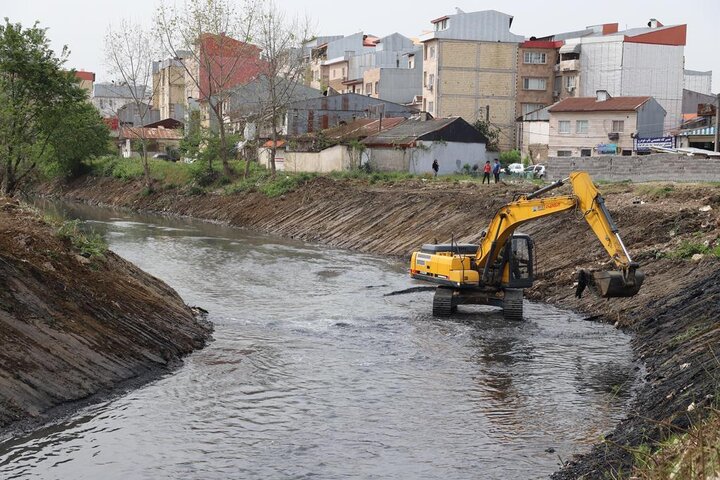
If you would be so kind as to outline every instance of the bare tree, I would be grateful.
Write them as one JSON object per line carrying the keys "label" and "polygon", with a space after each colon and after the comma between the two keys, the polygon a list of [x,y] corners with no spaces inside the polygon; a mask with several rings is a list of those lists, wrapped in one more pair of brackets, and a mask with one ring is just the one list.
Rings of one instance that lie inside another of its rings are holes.
{"label": "bare tree", "polygon": [[259,52],[255,46],[249,44],[256,7],[255,0],[244,0],[240,9],[233,0],[186,0],[185,4],[179,7],[162,2],[156,14],[156,25],[160,33],[162,45],[166,53],[174,58],[185,58],[183,62],[186,74],[186,90],[204,106],[208,108],[209,112],[217,123],[220,142],[220,154],[225,174],[229,176],[233,173],[229,165],[230,147],[228,143],[223,107],[232,87],[252,76],[259,66],[256,60]]}
{"label": "bare tree", "polygon": [[[105,38],[105,51],[110,72],[117,76],[116,89],[119,93],[127,94],[131,104],[140,120],[140,128],[126,129],[127,132],[141,143],[142,159],[145,185],[148,189],[152,187],[148,161],[148,139],[144,126],[149,115],[153,89],[151,84],[153,80],[152,67],[155,51],[153,47],[153,37],[150,32],[139,25],[122,20],[116,29],[110,29]],[[119,132],[124,131],[119,118]]]}
{"label": "bare tree", "polygon": [[263,94],[259,97],[261,124],[269,128],[271,137],[270,164],[272,175],[276,173],[275,157],[280,131],[280,123],[283,119],[289,103],[296,99],[296,92],[305,75],[306,65],[303,59],[302,45],[310,37],[311,23],[308,18],[300,19],[299,17],[287,18],[285,12],[279,10],[273,0],[267,0],[259,10],[256,24],[257,32],[256,43],[262,50],[262,59],[265,63],[264,70],[264,79],[266,83]]}

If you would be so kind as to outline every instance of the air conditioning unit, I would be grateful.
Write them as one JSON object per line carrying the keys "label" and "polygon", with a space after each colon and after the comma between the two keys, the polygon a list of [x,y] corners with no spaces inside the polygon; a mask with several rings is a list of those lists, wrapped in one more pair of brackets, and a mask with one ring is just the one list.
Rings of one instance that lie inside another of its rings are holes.
{"label": "air conditioning unit", "polygon": [[608,133],[608,139],[611,140],[618,140],[619,138],[619,133],[617,132],[610,132],[612,133]]}

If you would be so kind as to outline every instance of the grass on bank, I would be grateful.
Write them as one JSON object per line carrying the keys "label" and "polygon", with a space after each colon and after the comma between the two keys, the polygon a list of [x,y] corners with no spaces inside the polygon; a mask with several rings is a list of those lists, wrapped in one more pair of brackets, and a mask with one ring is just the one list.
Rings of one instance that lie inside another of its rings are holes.
{"label": "grass on bank", "polygon": [[635,467],[630,476],[620,478],[635,478],[639,480],[697,479],[702,480],[717,479],[720,475],[720,411],[714,410],[709,418],[691,427],[687,432],[674,435],[661,443],[653,453],[648,445],[643,445],[634,451]]}
{"label": "grass on bank", "polygon": [[86,231],[81,228],[81,224],[79,220],[63,221],[57,228],[57,236],[63,239],[69,240],[74,248],[78,250],[80,255],[88,258],[101,257],[107,252],[108,246],[101,235],[93,231]]}
{"label": "grass on bank", "polygon": [[[219,191],[229,194],[257,191],[271,198],[281,196],[292,191],[319,176],[341,180],[357,180],[373,185],[378,184],[389,185],[409,180],[434,181],[447,183],[480,182],[482,178],[471,174],[444,175],[435,179],[429,174],[418,175],[405,172],[368,172],[361,170],[334,172],[324,174],[301,172],[297,173],[278,171],[274,179],[269,170],[254,162],[250,162],[249,177],[244,179],[245,160],[231,160],[230,165],[234,173],[232,178],[225,177],[220,160],[213,163],[213,169],[209,170],[206,164],[198,163],[169,162],[163,160],[149,159],[150,174],[154,181],[157,189],[185,188],[186,193],[192,195],[202,194],[211,191]],[[90,173],[95,176],[116,178],[129,181],[143,178],[143,167],[140,158],[125,158],[113,156],[104,156],[90,161]]]}

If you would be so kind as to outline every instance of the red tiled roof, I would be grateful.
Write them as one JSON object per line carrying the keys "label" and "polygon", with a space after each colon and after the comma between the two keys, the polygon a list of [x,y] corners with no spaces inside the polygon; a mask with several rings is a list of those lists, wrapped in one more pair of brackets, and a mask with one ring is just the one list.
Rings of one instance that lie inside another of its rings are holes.
{"label": "red tiled roof", "polygon": [[[285,145],[287,141],[283,140],[277,140],[276,144],[276,148],[279,148]],[[272,147],[273,143],[273,141],[271,140],[267,140],[263,145],[263,147],[270,148]]]}
{"label": "red tiled roof", "polygon": [[150,140],[162,139],[165,140],[181,140],[183,137],[183,131],[177,129],[155,128],[131,127],[122,127],[119,135],[123,138],[143,138]]}
{"label": "red tiled roof", "polygon": [[613,97],[604,101],[597,101],[596,97],[574,97],[563,100],[549,108],[549,112],[553,113],[564,112],[588,112],[595,111],[599,112],[608,111],[634,111],[653,97],[647,96],[625,96],[623,97]]}
{"label": "red tiled roof", "polygon": [[81,80],[90,81],[95,81],[95,73],[91,72],[83,71],[76,71],[75,73],[75,77]]}
{"label": "red tiled roof", "polygon": [[325,130],[324,132],[327,137],[338,140],[346,140],[363,138],[376,133],[381,129],[384,130],[394,127],[406,120],[404,117],[388,117],[381,120],[365,118],[357,119],[347,124]]}

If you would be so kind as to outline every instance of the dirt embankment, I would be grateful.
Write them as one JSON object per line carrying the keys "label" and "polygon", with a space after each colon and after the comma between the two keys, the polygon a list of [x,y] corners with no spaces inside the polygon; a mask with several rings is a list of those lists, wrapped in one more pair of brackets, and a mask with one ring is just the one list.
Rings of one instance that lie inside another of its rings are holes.
{"label": "dirt embankment", "polygon": [[[648,277],[641,292],[633,298],[604,300],[589,294],[576,300],[573,285],[577,268],[597,268],[608,263],[607,256],[577,211],[526,225],[522,230],[534,236],[537,248],[539,279],[528,296],[584,312],[635,331],[634,348],[647,367],[647,378],[628,417],[602,444],[557,474],[557,478],[597,477],[607,471],[627,471],[633,457],[630,447],[655,442],[676,427],[686,427],[695,415],[703,415],[703,406],[713,402],[720,368],[720,262],[710,255],[698,260],[674,259],[669,254],[687,243],[716,245],[720,236],[720,193],[715,187],[696,185],[676,185],[671,188],[624,185],[605,185],[605,196],[627,246]],[[423,242],[448,241],[452,233],[456,240],[475,242],[497,209],[529,186],[460,184],[418,181],[386,186],[373,186],[365,183],[318,178],[284,197],[269,199],[257,193],[230,195],[188,195],[174,189],[143,196],[138,183],[88,177],[66,186],[47,187],[44,192],[77,201],[190,216],[344,248],[389,255],[407,255]]]}
{"label": "dirt embankment", "polygon": [[170,287],[109,251],[89,258],[82,255],[70,240],[59,237],[53,228],[14,201],[0,199],[0,344],[0,428],[25,423],[29,426],[41,423],[73,402],[98,396],[124,384],[146,381],[176,364],[180,357],[204,345],[211,332],[209,324],[196,318],[191,310]]}

